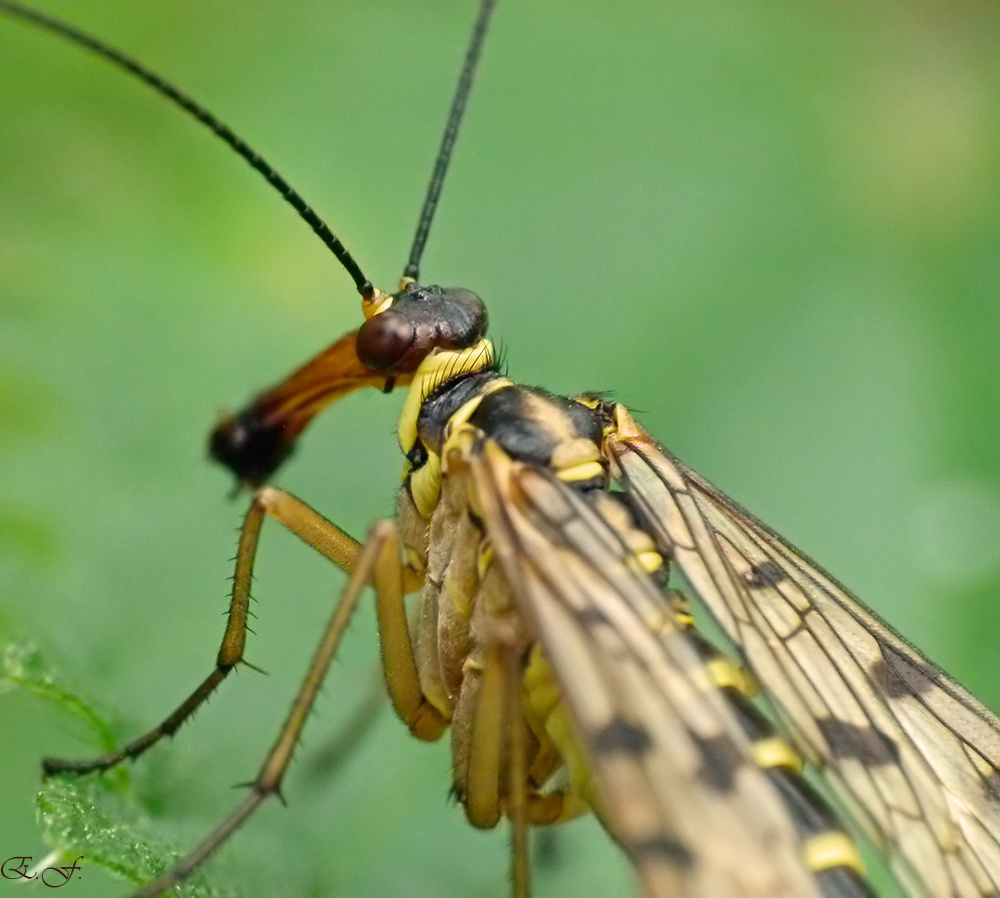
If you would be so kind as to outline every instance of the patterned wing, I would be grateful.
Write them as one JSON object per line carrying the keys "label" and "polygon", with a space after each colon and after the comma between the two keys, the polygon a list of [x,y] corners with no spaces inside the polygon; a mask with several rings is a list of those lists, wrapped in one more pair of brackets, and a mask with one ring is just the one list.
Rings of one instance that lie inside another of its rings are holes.
{"label": "patterned wing", "polygon": [[[802,860],[801,843],[775,788],[749,756],[749,745],[724,699],[706,673],[700,657],[635,552],[625,545],[600,505],[609,502],[626,512],[610,495],[597,490],[590,500],[548,471],[514,462],[492,442],[479,442],[460,459],[450,458],[444,489],[469,489],[470,508],[480,517],[516,605],[540,645],[569,708],[578,745],[566,753],[583,752],[591,775],[595,810],[632,860],[646,895],[763,898],[816,896],[818,886]],[[460,476],[466,463],[470,479]]]}
{"label": "patterned wing", "polygon": [[1000,893],[1000,719],[910,645],[819,567],[669,453],[636,424],[625,409],[615,405],[605,447],[636,515],[737,647],[807,757],[818,765],[887,857],[912,895],[979,896]]}

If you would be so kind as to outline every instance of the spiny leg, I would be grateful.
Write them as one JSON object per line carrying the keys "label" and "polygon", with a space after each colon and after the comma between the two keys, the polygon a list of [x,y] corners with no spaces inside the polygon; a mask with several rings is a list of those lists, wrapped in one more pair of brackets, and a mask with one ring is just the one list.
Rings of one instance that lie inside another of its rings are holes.
{"label": "spiny leg", "polygon": [[166,892],[181,883],[228,839],[266,799],[273,795],[281,796],[281,785],[305,724],[338,646],[363,592],[377,570],[386,542],[395,531],[391,522],[383,521],[373,526],[366,541],[352,560],[352,571],[326,627],[303,681],[276,739],[246,797],[230,816],[193,851],[165,874],[136,893],[134,898],[153,898]]}
{"label": "spiny leg", "polygon": [[134,759],[165,737],[173,735],[180,727],[209,697],[237,664],[243,662],[253,567],[264,517],[271,517],[349,574],[355,566],[362,545],[299,499],[276,488],[266,487],[257,492],[245,516],[240,535],[227,622],[214,669],[178,708],[157,726],[120,748],[99,757],[77,761],[46,757],[42,763],[44,775],[66,772],[80,774],[108,769],[128,759]]}

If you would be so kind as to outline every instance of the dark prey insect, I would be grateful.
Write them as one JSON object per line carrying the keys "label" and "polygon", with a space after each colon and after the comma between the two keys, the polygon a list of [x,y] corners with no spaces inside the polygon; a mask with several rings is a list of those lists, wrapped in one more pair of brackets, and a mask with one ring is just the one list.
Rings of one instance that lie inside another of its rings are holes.
{"label": "dark prey insect", "polygon": [[[453,789],[470,823],[484,829],[510,823],[512,894],[530,893],[528,831],[593,812],[629,860],[642,894],[652,896],[861,896],[873,893],[851,836],[862,833],[881,852],[909,895],[995,895],[1000,885],[1000,720],[809,559],[680,461],[649,434],[624,405],[596,393],[565,397],[509,379],[487,334],[487,308],[472,290],[422,283],[419,265],[494,3],[482,2],[411,253],[395,293],[376,289],[340,241],[280,176],[216,118],[141,65],[59,21],[2,0],[0,9],[80,42],[165,94],[234,148],[290,202],[341,262],[361,295],[364,322],[213,430],[209,451],[254,493],[240,533],[229,616],[215,666],[189,697],[157,727],[110,753],[85,761],[45,760],[46,773],[87,774],[136,758],[183,725],[244,659],[252,573],[263,522],[275,520],[350,575],[282,729],[242,803],[188,856],[138,893],[151,896],[172,889],[209,858],[280,786],[346,624],[370,585],[375,592],[385,682],[396,714],[420,740],[451,739]],[[377,522],[360,541],[271,481],[319,410],[362,387],[406,391],[397,431],[405,462],[393,517]],[[802,773],[817,770],[850,821],[848,825]],[[696,614],[706,614],[723,636],[718,647],[696,628]],[[418,612],[408,620],[404,599],[419,593]]]}

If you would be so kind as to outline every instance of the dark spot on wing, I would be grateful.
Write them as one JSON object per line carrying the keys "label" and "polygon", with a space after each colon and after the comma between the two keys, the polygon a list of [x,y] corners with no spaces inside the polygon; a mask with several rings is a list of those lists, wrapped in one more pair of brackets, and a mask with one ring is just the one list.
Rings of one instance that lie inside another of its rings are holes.
{"label": "dark spot on wing", "polygon": [[817,719],[818,725],[829,743],[833,758],[855,758],[868,765],[876,766],[890,764],[898,764],[900,760],[899,748],[893,740],[872,726],[856,725],[834,718]]}
{"label": "dark spot on wing", "polygon": [[608,754],[617,753],[624,754],[631,757],[640,757],[651,748],[652,742],[648,734],[644,729],[621,718],[616,718],[604,727],[593,734],[592,746],[595,752]]}
{"label": "dark spot on wing", "polygon": [[598,608],[591,605],[580,610],[576,615],[578,620],[583,626],[587,628],[607,625],[609,622],[607,616]]}
{"label": "dark spot on wing", "polygon": [[680,867],[691,868],[694,864],[694,859],[690,851],[678,841],[661,836],[639,840],[629,841],[623,845],[628,854],[638,863],[644,860],[664,860]]}
{"label": "dark spot on wing", "polygon": [[745,756],[729,736],[718,736],[710,739],[696,741],[702,756],[701,775],[706,784],[719,791],[729,791],[733,787],[735,771],[744,764]]}
{"label": "dark spot on wing", "polygon": [[1000,803],[1000,771],[994,769],[982,777],[982,790],[988,802],[995,805]]}
{"label": "dark spot on wing", "polygon": [[769,559],[751,567],[745,579],[750,586],[767,586],[774,587],[787,579],[787,573],[778,562]]}
{"label": "dark spot on wing", "polygon": [[910,693],[902,679],[882,657],[870,667],[869,675],[873,683],[877,685],[882,693],[891,698],[901,697]]}
{"label": "dark spot on wing", "polygon": [[883,692],[890,697],[918,696],[929,691],[940,674],[938,670],[930,665],[914,661],[905,657],[884,643],[879,643],[883,658],[874,664],[869,672],[872,680],[879,685]]}

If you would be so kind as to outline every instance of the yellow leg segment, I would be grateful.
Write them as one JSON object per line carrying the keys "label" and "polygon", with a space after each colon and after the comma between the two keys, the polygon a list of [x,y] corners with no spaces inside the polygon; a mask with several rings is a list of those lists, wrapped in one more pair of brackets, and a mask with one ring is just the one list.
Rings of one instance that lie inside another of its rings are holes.
{"label": "yellow leg segment", "polygon": [[127,759],[134,759],[165,737],[173,734],[208,698],[236,665],[244,661],[252,573],[262,525],[266,516],[274,519],[349,574],[354,568],[361,550],[361,544],[299,499],[274,487],[264,487],[256,494],[245,516],[239,539],[231,597],[226,626],[214,668],[179,707],[157,726],[121,748],[96,758],[79,761],[47,758],[42,761],[44,774],[67,772],[79,774],[108,769]]}
{"label": "yellow leg segment", "polygon": [[302,683],[275,741],[252,784],[250,793],[225,821],[185,858],[155,881],[139,890],[133,898],[155,898],[180,884],[233,834],[268,797],[280,794],[281,785],[300,737],[332,660],[365,588],[371,580],[385,543],[393,529],[389,522],[379,522],[371,529],[368,539],[352,559],[352,574],[342,592],[321,638]]}
{"label": "yellow leg segment", "polygon": [[447,721],[436,708],[424,696],[419,677],[405,607],[405,575],[401,557],[399,535],[395,523],[386,521],[387,535],[381,549],[379,562],[374,570],[373,582],[376,592],[376,606],[383,667],[390,699],[397,714],[416,737],[429,741],[439,738],[447,727]]}

